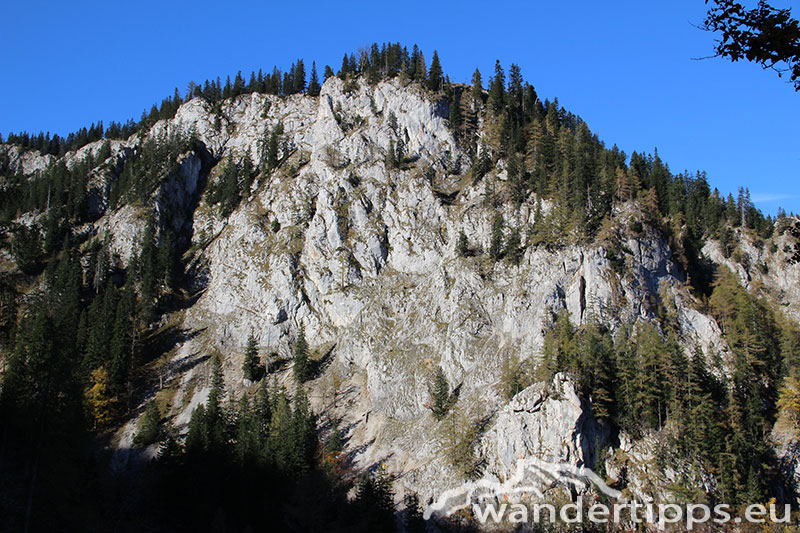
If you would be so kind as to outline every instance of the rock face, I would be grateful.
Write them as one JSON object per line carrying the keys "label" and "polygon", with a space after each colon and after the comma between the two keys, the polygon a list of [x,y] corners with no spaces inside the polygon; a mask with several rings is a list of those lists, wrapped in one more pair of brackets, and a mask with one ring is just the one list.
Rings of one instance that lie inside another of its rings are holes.
{"label": "rock face", "polygon": [[[208,396],[206,357],[217,351],[223,356],[226,384],[236,395],[245,389],[240,369],[247,336],[253,331],[263,357],[273,353],[287,359],[301,323],[311,347],[325,361],[324,372],[309,385],[314,409],[347,428],[345,448],[357,468],[369,468],[382,461],[398,476],[397,491],[414,490],[426,501],[462,480],[446,458],[449,445],[447,424],[434,422],[426,406],[431,375],[439,365],[458,396],[452,417],[466,424],[487,419],[487,428],[474,448],[496,478],[508,476],[515,457],[537,455],[589,468],[598,461],[597,446],[608,438],[571,382],[559,375],[552,384],[538,384],[521,391],[508,405],[497,390],[505,358],[539,359],[544,334],[559,311],[565,308],[576,325],[596,316],[614,327],[654,318],[653,302],[667,297],[675,302],[686,349],[699,344],[706,352],[726,350],[717,322],[697,309],[668,245],[651,230],[634,234],[620,226],[622,256],[614,266],[601,246],[527,247],[519,264],[491,261],[480,251],[489,247],[492,221],[499,209],[507,227],[524,230],[535,222],[535,197],[516,207],[495,207],[486,198],[506,171],[496,170],[477,183],[460,175],[472,163],[447,126],[448,108],[417,88],[395,80],[352,88],[334,76],[326,81],[319,97],[244,95],[226,101],[216,110],[199,98],[183,104],[173,119],[158,122],[147,135],[193,134],[198,146],[179,157],[177,170],[164,178],[148,205],[108,211],[105,198],[114,171],[97,176],[90,185],[97,194],[96,210],[104,213],[91,230],[107,237],[123,266],[135,254],[146,218],[154,211],[160,227],[181,234],[192,251],[186,270],[197,293],[190,306],[170,317],[186,333],[166,371],[166,385],[178,389],[171,406],[176,423],[184,429],[192,410]],[[252,193],[225,219],[203,191],[220,177],[220,160],[259,159],[265,140],[279,123],[283,128],[279,167],[256,177]],[[43,168],[47,159],[14,152],[11,163],[29,173]],[[146,137],[113,142],[112,158],[127,158]],[[475,254],[462,258],[456,251],[456,241],[463,230]],[[402,146],[403,162],[387,165],[390,151]],[[95,142],[69,157],[76,160],[100,148]],[[285,370],[274,378],[285,382],[291,375]],[[623,220],[638,212],[629,204]]]}
{"label": "rock face", "polygon": [[486,458],[485,472],[499,479],[507,479],[514,475],[519,460],[534,457],[546,463],[565,463],[580,467],[594,468],[598,458],[598,451],[608,444],[609,430],[599,425],[592,416],[590,408],[578,395],[575,385],[562,374],[557,374],[552,383],[541,383],[530,386],[516,395],[498,414],[496,422],[486,433],[479,447],[481,456]]}

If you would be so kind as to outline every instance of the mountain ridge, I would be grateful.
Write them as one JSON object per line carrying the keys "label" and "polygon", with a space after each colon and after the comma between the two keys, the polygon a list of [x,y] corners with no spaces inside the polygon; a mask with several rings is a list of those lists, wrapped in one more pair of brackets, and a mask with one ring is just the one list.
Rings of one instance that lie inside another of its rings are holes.
{"label": "mountain ridge", "polygon": [[[166,413],[180,434],[186,435],[196,407],[210,400],[210,356],[219,355],[226,388],[238,396],[254,393],[255,384],[241,375],[248,334],[253,337],[275,385],[292,386],[291,363],[302,325],[319,368],[306,387],[314,411],[329,419],[318,425],[321,437],[342,426],[346,457],[355,471],[371,471],[380,463],[395,475],[396,492],[414,492],[427,502],[461,481],[470,467],[503,480],[520,454],[621,472],[607,446],[636,457],[633,448],[668,434],[663,426],[635,436],[596,415],[598,399],[581,388],[581,370],[564,367],[540,380],[559,315],[565,314],[578,331],[599,323],[615,339],[631,324],[673,336],[683,354],[702,354],[712,372],[727,380],[734,372],[736,347],[730,347],[726,322],[710,311],[703,282],[687,273],[696,261],[686,227],[669,228],[681,216],[660,214],[657,193],[625,194],[636,172],[613,177],[623,191],[594,230],[581,237],[575,225],[589,216],[567,211],[555,185],[550,196],[530,191],[520,175],[517,151],[497,146],[505,123],[491,107],[491,92],[480,92],[475,153],[453,129],[450,105],[410,81],[330,77],[318,97],[247,94],[212,104],[198,97],[181,105],[173,116],[124,141],[95,141],[64,160],[67,169],[109,150],[88,181],[87,215],[80,227],[83,277],[134,278],[132,273],[146,263],[147,235],[153,240],[161,274],[153,286],[155,306],[141,310],[154,318],[141,329],[142,336],[170,328],[180,332],[168,350],[154,352],[134,409],[121,417],[112,466],[122,472],[154,453],[134,444],[145,399],[166,399]],[[748,289],[786,305],[796,321],[800,300],[792,283],[800,269],[788,261],[794,220],[786,216],[778,236],[764,239],[757,228],[732,230],[733,252],[725,256],[724,244],[707,237],[700,251],[716,264],[729,266]],[[435,369],[440,367],[455,398],[444,420],[431,420],[429,383]],[[26,155],[15,147],[5,147],[11,171],[46,172],[54,156]],[[168,158],[142,164],[139,174],[124,169],[148,153],[147,140],[166,139]],[[536,377],[520,370],[510,399],[505,392],[507,364],[536,366]],[[508,405],[538,393],[549,408],[525,414]],[[574,391],[575,402],[568,408],[546,383]],[[151,190],[125,177],[145,176],[155,167]],[[631,490],[641,492],[651,478],[631,476]],[[585,430],[569,424],[588,418],[600,429]],[[489,152],[494,156],[482,176],[477,163]],[[548,139],[544,141],[522,159],[534,161]],[[765,223],[745,205],[740,212],[760,224]],[[541,427],[540,441],[530,439],[527,427]],[[708,475],[705,467],[690,472],[689,480]],[[145,274],[136,293],[144,301]],[[568,133],[553,135],[566,148]],[[37,218],[23,215],[16,222],[31,223]],[[226,199],[227,189],[236,191],[234,202]],[[494,246],[499,219],[500,250]],[[466,249],[459,248],[460,235],[466,235]],[[560,445],[567,430],[571,446]],[[797,458],[781,455],[791,465]]]}

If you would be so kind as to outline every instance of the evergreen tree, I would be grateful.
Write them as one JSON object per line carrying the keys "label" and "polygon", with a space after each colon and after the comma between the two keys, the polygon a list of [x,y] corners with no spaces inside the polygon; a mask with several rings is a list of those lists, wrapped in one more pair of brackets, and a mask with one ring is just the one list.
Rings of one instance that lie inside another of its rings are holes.
{"label": "evergreen tree", "polygon": [[294,68],[293,83],[293,93],[299,93],[303,92],[306,88],[306,75],[305,70],[304,63],[302,59],[298,59],[296,63]]}
{"label": "evergreen tree", "polygon": [[420,505],[419,498],[416,493],[407,493],[404,498],[403,528],[406,533],[424,533],[426,530],[426,525]]}
{"label": "evergreen tree", "polygon": [[449,115],[450,125],[456,133],[462,127],[463,119],[461,109],[461,101],[460,94],[457,94],[452,97],[450,104]]}
{"label": "evergreen tree", "polygon": [[315,62],[312,62],[312,67],[310,79],[308,85],[307,94],[310,96],[319,96],[321,87],[319,81],[316,68]]}
{"label": "evergreen tree", "polygon": [[495,65],[495,73],[490,83],[489,94],[489,102],[493,110],[498,113],[502,110],[505,104],[505,78],[504,71],[498,59]]}
{"label": "evergreen tree", "polygon": [[341,452],[343,447],[342,437],[338,422],[335,418],[331,423],[331,428],[330,435],[327,448],[329,452],[336,454]]}
{"label": "evergreen tree", "polygon": [[34,274],[39,270],[42,253],[42,246],[39,230],[35,227],[29,227],[25,225],[20,225],[14,234],[11,250],[15,260],[21,271],[27,274]]}
{"label": "evergreen tree", "polygon": [[423,53],[419,50],[416,55],[416,60],[414,63],[415,69],[413,77],[416,81],[423,83],[427,80],[427,71],[425,59]]}
{"label": "evergreen tree", "polygon": [[518,265],[522,258],[523,251],[520,232],[518,228],[513,228],[508,237],[503,255],[514,265]]}
{"label": "evergreen tree", "polygon": [[211,389],[208,394],[208,400],[206,403],[206,412],[208,416],[209,427],[222,423],[222,402],[225,396],[225,380],[222,374],[222,361],[217,354],[211,360]]}
{"label": "evergreen tree", "polygon": [[188,426],[188,432],[185,445],[186,452],[191,455],[198,455],[206,452],[209,448],[209,436],[207,414],[206,409],[204,405],[199,405],[192,413]]}
{"label": "evergreen tree", "polygon": [[308,352],[308,346],[305,338],[304,325],[301,323],[294,347],[294,378],[300,383],[307,381],[311,376],[311,364]]}
{"label": "evergreen tree", "polygon": [[279,470],[289,472],[293,466],[292,459],[295,453],[293,438],[293,419],[291,407],[285,391],[282,388],[277,395],[271,416],[268,445],[272,459]]}
{"label": "evergreen tree", "polygon": [[354,504],[358,518],[358,531],[370,532],[375,531],[393,531],[395,511],[393,500],[392,481],[382,465],[374,476],[364,473],[358,482]]}
{"label": "evergreen tree", "polygon": [[458,240],[456,244],[456,253],[461,257],[467,257],[470,253],[469,245],[467,237],[463,230],[459,234]]}
{"label": "evergreen tree", "polygon": [[438,421],[445,417],[450,407],[450,387],[448,382],[441,367],[439,366],[433,376],[429,389],[431,396],[431,410],[434,418]]}
{"label": "evergreen tree", "polygon": [[142,420],[140,424],[140,428],[134,439],[134,443],[138,446],[146,446],[159,441],[162,435],[162,416],[155,400],[150,400],[147,404]]}
{"label": "evergreen tree", "polygon": [[258,378],[259,371],[258,350],[255,338],[252,332],[249,337],[244,357],[242,369],[245,380],[254,381]]}
{"label": "evergreen tree", "polygon": [[503,250],[503,230],[504,224],[502,214],[497,213],[494,218],[492,225],[492,230],[489,249],[489,255],[492,259],[496,260],[500,258]]}
{"label": "evergreen tree", "polygon": [[519,66],[513,62],[509,70],[508,95],[512,109],[517,115],[516,119],[521,120],[523,91],[523,80]]}
{"label": "evergreen tree", "polygon": [[307,397],[301,383],[297,383],[294,400],[294,406],[291,425],[292,459],[293,465],[296,472],[308,472],[312,466],[317,447],[316,418],[310,408]]}
{"label": "evergreen tree", "polygon": [[482,101],[483,90],[481,73],[477,67],[473,74],[472,79],[472,95],[473,99],[476,104],[480,104]]}
{"label": "evergreen tree", "polygon": [[432,91],[439,91],[441,88],[443,80],[443,74],[437,51],[435,49],[428,74],[427,84],[427,88]]}
{"label": "evergreen tree", "polygon": [[271,396],[269,390],[268,379],[263,379],[259,388],[256,397],[254,408],[254,415],[260,436],[263,441],[268,435],[272,413],[272,405]]}

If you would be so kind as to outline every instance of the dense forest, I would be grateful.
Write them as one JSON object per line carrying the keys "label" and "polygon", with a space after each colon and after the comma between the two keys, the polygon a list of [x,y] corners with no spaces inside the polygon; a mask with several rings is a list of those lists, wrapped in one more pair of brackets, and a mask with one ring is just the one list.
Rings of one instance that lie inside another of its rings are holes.
{"label": "dense forest", "polygon": [[[276,385],[274,364],[262,364],[252,339],[242,373],[254,385],[252,394],[238,397],[225,389],[218,356],[209,354],[212,390],[206,403],[193,413],[185,439],[179,437],[157,401],[139,405],[152,386],[149,363],[161,354],[171,332],[158,319],[191,299],[183,256],[189,245],[186,236],[161,228],[154,212],[133,260],[124,269],[102,241],[81,228],[123,204],[145,206],[163,179],[175,171],[179,154],[203,151],[192,135],[148,138],[128,157],[112,158],[109,141],[145,134],[158,120],[171,118],[185,101],[200,97],[212,105],[249,93],[316,98],[325,79],[336,75],[348,84],[369,83],[399,77],[447,105],[449,125],[472,162],[468,177],[477,184],[501,164],[509,176],[505,185],[491,189],[494,207],[552,200],[554,207],[529,227],[509,227],[498,213],[487,255],[494,261],[518,262],[527,247],[559,248],[571,243],[598,244],[621,270],[626,252],[614,220],[621,204],[638,203],[644,216],[622,220],[623,232],[655,232],[669,243],[694,295],[720,323],[736,361],[727,377],[697,352],[687,357],[677,339],[679,325],[669,298],[653,303],[658,320],[613,334],[598,318],[576,328],[565,313],[555,318],[537,368],[510,367],[504,376],[509,398],[528,384],[564,371],[575,378],[599,422],[635,435],[661,430],[676,454],[719,476],[718,493],[711,496],[727,502],[765,501],[780,478],[765,438],[781,410],[797,412],[800,333],[769,304],[743,289],[730,271],[715,267],[699,253],[705,240],[718,240],[724,256],[737,258],[737,240],[744,234],[769,247],[773,236],[798,230],[783,212],[774,220],[755,208],[746,189],[726,197],[711,187],[704,173],[673,173],[657,154],[627,153],[604,144],[580,118],[553,101],[542,100],[513,63],[506,72],[498,61],[484,88],[482,72],[475,70],[470,86],[450,82],[435,51],[428,65],[421,50],[394,44],[374,45],[357,53],[345,54],[338,72],[326,65],[321,78],[313,62],[307,79],[304,60],[297,60],[288,72],[254,73],[190,84],[184,96],[177,91],[134,122],[93,125],[67,136],[21,133],[8,135],[4,143],[55,157],[47,168],[33,177],[11,169],[7,151],[0,152],[2,247],[12,255],[17,268],[0,273],[0,340],[3,352],[0,397],[0,529],[41,531],[110,529],[163,531],[272,529],[387,531],[400,520],[410,532],[424,529],[419,502],[409,495],[401,514],[394,506],[391,476],[382,470],[358,476],[348,465],[337,420],[321,420],[311,411],[303,384],[317,373],[302,332],[294,346],[294,391]],[[224,163],[219,180],[204,192],[225,218],[251,193],[255,178],[273,173],[283,152],[281,127],[268,133],[255,165],[250,154]],[[142,410],[137,446],[158,445],[155,460],[137,477],[115,476],[108,471],[109,443],[116,428]],[[88,188],[99,165],[113,174],[106,207],[90,206]],[[70,168],[58,157],[99,140],[106,144]],[[435,416],[446,416],[447,388],[440,380]],[[463,232],[456,247],[462,256],[479,253]],[[402,147],[395,147],[386,162],[391,168],[403,165]],[[357,479],[354,499],[347,497],[353,479]]]}

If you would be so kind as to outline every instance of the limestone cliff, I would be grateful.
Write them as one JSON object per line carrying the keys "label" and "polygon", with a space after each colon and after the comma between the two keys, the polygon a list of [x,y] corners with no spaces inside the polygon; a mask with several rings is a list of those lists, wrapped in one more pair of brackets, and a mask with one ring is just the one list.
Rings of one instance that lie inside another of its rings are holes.
{"label": "limestone cliff", "polygon": [[[448,125],[449,108],[418,88],[398,81],[347,84],[335,77],[327,80],[319,97],[249,94],[230,99],[215,108],[199,97],[183,104],[173,119],[160,121],[143,135],[112,143],[112,156],[90,183],[99,219],[84,230],[108,240],[122,267],[135,254],[146,217],[154,212],[162,230],[170,229],[184,238],[189,305],[162,318],[184,333],[181,342],[162,359],[159,386],[174,390],[170,411],[179,430],[184,430],[192,410],[208,395],[207,356],[217,352],[223,356],[226,386],[237,394],[253,385],[241,378],[242,357],[248,335],[253,331],[262,355],[291,360],[291,348],[301,323],[323,371],[307,386],[324,435],[333,416],[345,430],[346,449],[356,469],[367,469],[382,461],[397,477],[397,491],[414,490],[424,503],[462,481],[462,474],[447,457],[461,425],[482,425],[472,447],[487,476],[508,477],[514,458],[541,456],[588,468],[607,461],[609,475],[619,471],[625,460],[611,460],[617,451],[629,458],[644,457],[648,442],[613,442],[591,415],[591,398],[579,398],[575,385],[561,375],[550,389],[535,383],[508,402],[498,390],[505,359],[539,359],[545,332],[558,312],[565,308],[576,325],[596,316],[612,327],[655,319],[654,301],[670,300],[677,310],[682,346],[725,355],[727,347],[717,323],[693,297],[666,241],[652,228],[636,233],[626,226],[629,218],[642,216],[635,202],[622,205],[615,228],[624,253],[613,264],[602,244],[527,247],[519,263],[490,261],[481,251],[488,249],[493,218],[499,209],[508,227],[526,228],[535,223],[537,198],[531,196],[519,207],[492,205],[491,192],[508,178],[503,162],[477,183],[463,176],[471,164]],[[113,162],[131,157],[146,139],[177,133],[194,136],[197,144],[182,155],[145,204],[109,207],[109,185],[116,177]],[[279,123],[283,130],[277,169],[257,175],[252,193],[224,218],[205,192],[220,179],[224,160],[251,157],[256,164],[267,138]],[[774,290],[796,318],[800,267],[787,264],[777,253],[753,248],[751,263],[767,263]],[[435,423],[427,407],[429,379],[437,364],[459,395],[448,420]],[[47,166],[48,158],[8,148],[11,166],[29,175]],[[115,468],[126,468],[136,422],[132,420],[121,432]],[[714,262],[732,265],[748,283],[751,275],[718,253],[710,240],[705,252]],[[396,168],[386,163],[389,151],[403,146],[405,163]],[[66,156],[68,164],[100,149],[99,141]],[[455,245],[462,230],[476,254],[458,255]],[[292,376],[288,364],[269,378],[288,385]]]}

